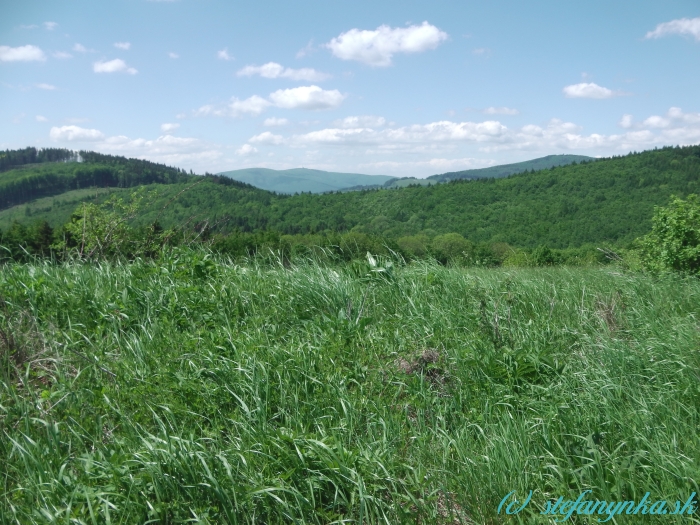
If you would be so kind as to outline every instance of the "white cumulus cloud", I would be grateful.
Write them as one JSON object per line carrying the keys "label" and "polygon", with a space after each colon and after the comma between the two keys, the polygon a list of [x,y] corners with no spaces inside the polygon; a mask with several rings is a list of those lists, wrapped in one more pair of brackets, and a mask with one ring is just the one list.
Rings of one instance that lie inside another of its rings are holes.
{"label": "white cumulus cloud", "polygon": [[180,127],[180,123],[162,123],[160,127],[162,132],[166,133],[169,133],[174,131]]}
{"label": "white cumulus cloud", "polygon": [[270,99],[277,107],[289,109],[298,109],[316,110],[333,108],[339,106],[346,97],[337,90],[325,90],[315,85],[279,90],[270,94]]}
{"label": "white cumulus cloud", "polygon": [[27,61],[44,61],[46,58],[44,52],[39,47],[32,45],[26,45],[15,47],[4,46],[0,46],[0,61],[4,62]]}
{"label": "white cumulus cloud", "polygon": [[254,147],[248,144],[244,144],[243,146],[236,150],[236,154],[242,156],[244,156],[252,154],[257,152],[258,150]]}
{"label": "white cumulus cloud", "polygon": [[628,129],[632,127],[633,125],[633,116],[629,114],[624,114],[626,115],[623,115],[619,122],[619,126],[623,128]]}
{"label": "white cumulus cloud", "polygon": [[305,81],[323,81],[331,76],[310,68],[304,68],[298,69],[286,68],[279,64],[274,62],[270,62],[260,66],[254,66],[250,65],[243,68],[237,72],[237,76],[251,76],[258,75],[264,78],[274,79],[279,78],[287,78],[292,80]]}
{"label": "white cumulus cloud", "polygon": [[433,49],[449,37],[446,33],[426,21],[419,25],[414,25],[404,28],[392,28],[386,25],[382,25],[375,30],[362,30],[354,28],[334,38],[326,45],[336,57],[345,60],[353,60],[377,67],[385,67],[390,65],[394,54],[401,53],[415,53]]}
{"label": "white cumulus cloud", "polygon": [[567,98],[581,98],[604,99],[611,98],[619,94],[607,88],[598,85],[594,83],[578,83],[580,84],[569,85],[562,89]]}
{"label": "white cumulus cloud", "polygon": [[249,139],[250,144],[251,143],[267,144],[278,145],[284,143],[284,138],[280,135],[276,135],[268,131],[267,131],[254,136]]}
{"label": "white cumulus cloud", "polygon": [[484,108],[483,113],[493,115],[499,114],[502,115],[518,115],[520,112],[516,109],[505,107],[489,107],[485,109]]}
{"label": "white cumulus cloud", "polygon": [[273,117],[269,118],[268,118],[263,121],[263,125],[269,127],[275,127],[287,125],[289,123],[288,119],[284,118],[280,118]]}
{"label": "white cumulus cloud", "polygon": [[98,61],[93,64],[93,68],[94,72],[99,73],[125,73],[133,75],[139,72],[134,68],[128,66],[124,60],[120,59],[114,59],[109,61]]}
{"label": "white cumulus cloud", "polygon": [[687,18],[678,19],[659,24],[653,31],[649,31],[644,37],[648,39],[653,38],[659,38],[664,36],[677,34],[693,36],[695,40],[700,41],[700,17],[691,19]]}
{"label": "white cumulus cloud", "polygon": [[131,43],[129,42],[116,42],[113,44],[115,48],[116,48],[124,50],[129,50],[131,46]]}
{"label": "white cumulus cloud", "polygon": [[234,60],[233,56],[229,55],[227,48],[222,49],[217,52],[217,57],[222,60],[231,61],[229,60]]}
{"label": "white cumulus cloud", "polygon": [[98,130],[82,128],[74,125],[68,125],[70,126],[52,127],[49,133],[50,138],[54,141],[58,141],[62,142],[67,141],[97,141],[104,138],[104,134]]}

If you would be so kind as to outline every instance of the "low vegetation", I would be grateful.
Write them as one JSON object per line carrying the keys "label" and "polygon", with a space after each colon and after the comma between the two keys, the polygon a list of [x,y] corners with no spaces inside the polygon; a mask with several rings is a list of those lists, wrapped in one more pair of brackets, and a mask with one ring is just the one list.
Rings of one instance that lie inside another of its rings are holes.
{"label": "low vegetation", "polygon": [[[611,269],[465,270],[424,263],[407,265],[376,258],[341,266],[310,262],[286,268],[274,260],[233,264],[200,250],[174,249],[155,262],[8,265],[1,274],[0,339],[3,377],[0,404],[1,515],[12,523],[223,523],[353,522],[364,523],[502,523],[495,509],[509,491],[536,491],[526,521],[534,523],[548,498],[575,497],[584,489],[605,500],[640,499],[648,490],[657,498],[684,499],[698,489],[700,446],[699,281],[680,277],[655,278]],[[658,523],[681,523],[665,515]]]}
{"label": "low vegetation", "polygon": [[[0,520],[9,523],[436,523],[551,523],[541,512],[553,498],[575,499],[587,489],[593,500],[638,501],[646,494],[673,502],[700,493],[700,301],[700,203],[694,194],[681,193],[651,210],[648,229],[625,247],[514,245],[448,230],[418,230],[392,236],[356,228],[341,230],[221,229],[213,217],[180,218],[173,209],[202,206],[200,188],[218,187],[218,196],[238,195],[253,221],[278,212],[282,203],[344,195],[283,197],[206,178],[116,191],[95,201],[79,203],[63,225],[14,223],[0,234]],[[533,490],[532,503],[517,517],[498,514],[498,505],[511,490],[522,496]],[[691,517],[647,516],[649,523],[687,523]],[[695,159],[667,180],[692,179]],[[377,196],[425,191],[426,187],[356,195]],[[454,183],[438,187],[485,188],[497,183]]]}

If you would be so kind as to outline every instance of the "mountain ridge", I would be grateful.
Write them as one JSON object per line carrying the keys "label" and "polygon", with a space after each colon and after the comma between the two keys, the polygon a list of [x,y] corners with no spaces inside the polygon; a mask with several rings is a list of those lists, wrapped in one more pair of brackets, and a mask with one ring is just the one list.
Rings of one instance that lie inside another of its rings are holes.
{"label": "mountain ridge", "polygon": [[339,172],[332,172],[307,168],[295,168],[284,170],[275,170],[267,168],[245,168],[245,169],[226,171],[217,174],[223,176],[252,185],[260,189],[281,193],[291,194],[304,192],[319,193],[342,190],[351,186],[366,185],[374,183],[383,184],[394,177],[383,175],[373,175]]}

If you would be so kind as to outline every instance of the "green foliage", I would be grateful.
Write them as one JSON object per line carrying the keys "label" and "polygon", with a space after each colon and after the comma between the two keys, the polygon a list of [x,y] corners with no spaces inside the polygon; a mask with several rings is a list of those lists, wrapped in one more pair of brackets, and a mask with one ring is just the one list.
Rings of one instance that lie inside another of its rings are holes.
{"label": "green foliage", "polygon": [[579,155],[550,155],[544,157],[527,161],[511,164],[500,165],[486,168],[473,169],[456,172],[451,172],[428,177],[427,181],[444,182],[452,180],[467,179],[490,178],[500,178],[519,173],[537,171],[554,167],[577,163],[594,161],[595,159],[591,157]]}
{"label": "green foliage", "polygon": [[639,244],[643,265],[648,269],[659,272],[668,271],[673,271],[691,274],[700,274],[700,201],[697,195],[691,194],[684,200],[673,196],[669,205],[664,207],[656,207],[652,223],[652,231],[639,240]]}
{"label": "green foliage", "polygon": [[69,221],[56,234],[56,242],[50,247],[64,258],[74,256],[81,259],[96,260],[141,257],[154,257],[159,253],[163,246],[176,232],[172,231],[165,232],[157,221],[147,227],[133,228],[128,224],[139,212],[144,200],[148,201],[153,195],[146,194],[143,187],[131,194],[128,202],[121,196],[115,195],[106,200],[103,204],[85,203],[76,210]]}
{"label": "green foliage", "polygon": [[[419,235],[427,235],[431,240],[438,235],[456,233],[478,246],[504,243],[513,247],[532,250],[541,245],[554,249],[577,249],[584,246],[625,246],[650,230],[654,206],[665,204],[672,193],[681,197],[700,191],[700,146],[668,148],[516,175],[507,178],[454,182],[423,187],[414,186],[396,190],[363,191],[317,195],[275,195],[225,178],[207,177],[174,184],[157,182],[158,194],[150,208],[142,210],[132,223],[145,227],[157,219],[166,228],[178,228],[187,223],[207,223],[214,234],[276,232],[280,235],[330,235],[349,232],[387,239],[412,238],[413,247],[406,251],[421,250]],[[25,224],[48,217],[40,208],[31,208],[32,217],[25,217],[22,206],[12,217]],[[99,157],[100,165],[107,169],[127,172],[131,167],[119,163],[105,164],[108,160]],[[0,175],[0,187],[6,178],[19,170],[12,170]],[[134,183],[147,180],[146,174],[129,179]],[[50,211],[52,217],[59,217],[58,205]],[[51,222],[53,228],[61,223]],[[5,195],[0,188],[0,199]]]}
{"label": "green foliage", "polygon": [[34,146],[18,150],[10,150],[0,151],[0,171],[4,171],[10,168],[24,165],[51,162],[64,162],[77,160],[77,154],[71,150],[56,148],[45,148],[37,150]]}
{"label": "green foliage", "polygon": [[[684,500],[700,481],[700,407],[698,333],[700,281],[667,276],[660,279],[599,269],[458,269],[427,263],[403,265],[386,257],[366,257],[348,265],[230,263],[207,251],[176,248],[165,252],[158,261],[5,265],[0,273],[0,333],[13,335],[11,352],[0,335],[4,379],[0,383],[0,515],[7,523],[437,523],[519,523],[495,511],[506,493],[535,491],[530,507],[519,516],[523,523],[549,523],[539,513],[549,498],[575,499],[582,490],[591,489],[593,498],[622,501],[644,497]],[[679,516],[646,516],[646,523],[683,524]]]}
{"label": "green foliage", "polygon": [[469,259],[474,247],[473,243],[467,240],[461,235],[457,233],[447,233],[435,237],[431,243],[431,249],[437,260],[444,264],[451,260],[465,259]]}

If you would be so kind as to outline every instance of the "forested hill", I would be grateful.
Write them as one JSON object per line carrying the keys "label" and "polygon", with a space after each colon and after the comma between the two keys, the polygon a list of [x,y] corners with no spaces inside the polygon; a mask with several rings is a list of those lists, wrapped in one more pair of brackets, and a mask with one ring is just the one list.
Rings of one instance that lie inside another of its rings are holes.
{"label": "forested hill", "polygon": [[565,154],[567,155],[551,155],[517,163],[500,165],[483,168],[465,170],[434,175],[421,179],[411,177],[393,178],[382,184],[362,185],[352,186],[344,189],[348,191],[358,191],[372,189],[393,189],[405,187],[412,185],[429,185],[463,179],[500,178],[519,173],[539,171],[544,169],[576,163],[594,161],[593,157]]}
{"label": "forested hill", "polygon": [[[150,184],[174,184],[197,180],[193,174],[187,174],[184,170],[143,160],[103,154],[87,151],[76,152],[60,149],[43,149],[27,148],[23,150],[11,150],[0,152],[0,210],[29,202],[42,197],[56,196],[72,190],[91,187],[104,188],[126,188]],[[249,185],[223,177],[208,175],[211,179],[220,184],[235,185],[239,187],[250,187]]]}
{"label": "forested hill", "polygon": [[[212,185],[200,185],[181,197],[177,205],[166,211],[170,221],[184,221],[194,213],[207,213],[213,221],[228,216],[227,227],[245,230],[275,230],[286,234],[351,230],[394,238],[419,234],[434,235],[439,233],[456,232],[475,242],[506,242],[515,246],[532,247],[543,244],[553,247],[575,247],[590,243],[626,243],[649,231],[654,205],[666,205],[671,194],[683,196],[700,191],[700,146],[680,148],[668,148],[512,176],[507,178],[460,181],[423,187],[314,195],[306,194],[292,196],[256,195],[237,189],[220,190]],[[158,214],[156,205],[143,219],[152,220]]]}
{"label": "forested hill", "polygon": [[[440,233],[456,232],[475,242],[506,242],[514,246],[529,247],[545,244],[551,247],[576,247],[586,244],[625,243],[649,231],[654,205],[667,205],[670,195],[686,196],[700,191],[700,147],[671,147],[496,179],[464,180],[422,187],[323,194],[278,195],[241,185],[227,186],[208,179],[182,192],[193,183],[191,179],[180,183],[152,185],[158,195],[138,219],[145,223],[157,219],[165,226],[207,219],[212,223],[222,224],[223,231],[236,229],[247,231],[271,230],[283,233],[305,233],[352,230],[394,238],[417,235],[433,236]],[[59,203],[47,205],[47,210],[21,219],[27,223],[41,218]]]}
{"label": "forested hill", "polygon": [[591,161],[596,159],[586,156],[565,154],[567,155],[551,155],[527,161],[517,163],[500,165],[484,168],[466,170],[455,172],[451,172],[427,177],[428,180],[432,180],[438,182],[447,182],[452,180],[465,179],[494,178],[502,178],[514,174],[541,170],[576,163]]}

